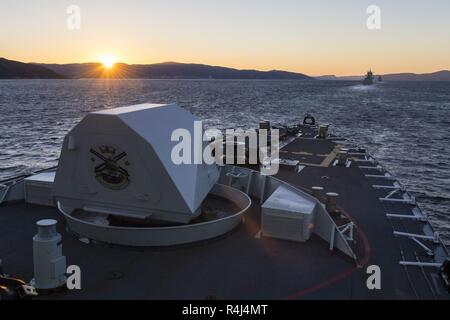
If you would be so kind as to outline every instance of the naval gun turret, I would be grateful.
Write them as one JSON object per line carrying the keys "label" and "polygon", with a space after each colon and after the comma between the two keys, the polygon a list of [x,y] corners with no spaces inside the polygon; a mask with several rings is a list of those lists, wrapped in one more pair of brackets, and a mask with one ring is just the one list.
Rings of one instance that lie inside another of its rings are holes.
{"label": "naval gun turret", "polygon": [[[53,196],[63,206],[72,210],[79,209],[86,211],[136,219],[147,219],[179,223],[187,223],[200,214],[200,206],[217,181],[219,173],[216,165],[198,164],[188,164],[176,165],[171,158],[171,151],[176,142],[171,142],[171,136],[175,129],[186,130],[194,136],[194,127],[195,117],[187,111],[176,105],[143,104],[90,113],[67,134],[64,141],[53,190]],[[194,150],[194,141],[190,141]]]}

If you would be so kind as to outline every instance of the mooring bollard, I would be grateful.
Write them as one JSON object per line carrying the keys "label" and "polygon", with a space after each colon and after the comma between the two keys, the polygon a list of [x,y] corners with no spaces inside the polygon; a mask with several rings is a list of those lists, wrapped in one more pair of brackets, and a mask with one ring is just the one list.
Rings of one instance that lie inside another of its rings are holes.
{"label": "mooring bollard", "polygon": [[337,199],[339,195],[338,193],[331,192],[327,192],[329,193],[326,193],[326,208],[328,212],[332,213],[336,213],[337,211]]}
{"label": "mooring bollard", "polygon": [[317,136],[318,138],[323,139],[327,138],[328,134],[329,125],[327,124],[321,124],[323,125],[319,125],[318,136]]}
{"label": "mooring bollard", "polygon": [[312,192],[312,196],[318,199],[320,198],[321,192],[325,189],[322,187],[318,186],[314,186],[311,188]]}

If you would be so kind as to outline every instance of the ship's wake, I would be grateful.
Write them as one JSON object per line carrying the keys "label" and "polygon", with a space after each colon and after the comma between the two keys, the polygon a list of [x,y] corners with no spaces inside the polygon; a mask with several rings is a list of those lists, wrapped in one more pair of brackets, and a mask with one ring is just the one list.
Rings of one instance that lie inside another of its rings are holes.
{"label": "ship's wake", "polygon": [[359,91],[373,91],[378,89],[377,85],[368,85],[359,84],[349,87],[350,90]]}

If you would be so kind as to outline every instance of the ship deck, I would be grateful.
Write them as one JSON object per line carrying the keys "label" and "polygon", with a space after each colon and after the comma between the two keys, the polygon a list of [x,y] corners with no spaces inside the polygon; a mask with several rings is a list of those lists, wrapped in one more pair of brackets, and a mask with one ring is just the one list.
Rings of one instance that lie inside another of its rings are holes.
{"label": "ship deck", "polygon": [[[365,177],[367,170],[360,168],[357,161],[352,161],[351,166],[333,166],[334,154],[340,142],[334,139],[314,140],[315,130],[305,126],[302,135],[283,147],[279,157],[298,161],[305,166],[298,174],[290,167],[282,167],[276,177],[307,191],[313,186],[323,186],[325,190],[339,193],[338,205],[342,213],[355,223],[355,248],[358,258],[356,262],[341,253],[328,250],[328,244],[314,234],[309,241],[303,243],[260,237],[260,207],[258,201],[254,201],[242,224],[230,233],[219,238],[194,244],[165,248],[137,248],[117,246],[94,242],[87,244],[65,230],[63,218],[56,208],[32,205],[21,202],[7,203],[0,206],[0,254],[5,272],[28,280],[33,277],[32,238],[36,231],[35,221],[46,218],[58,219],[58,231],[63,235],[63,253],[67,258],[67,263],[79,265],[82,271],[82,290],[63,291],[38,298],[45,299],[448,299],[449,295],[443,285],[437,268],[399,265],[400,260],[427,262],[445,259],[446,251],[441,245],[425,242],[435,253],[434,259],[427,255],[424,249],[407,237],[394,236],[394,231],[422,234],[433,232],[428,223],[407,219],[388,219],[385,213],[400,214],[411,214],[413,206],[402,202],[381,202],[379,198],[386,196],[386,190],[373,189],[372,184],[388,184],[385,179]],[[381,290],[369,290],[366,283],[368,276],[366,270],[369,265],[378,265],[381,270]]]}

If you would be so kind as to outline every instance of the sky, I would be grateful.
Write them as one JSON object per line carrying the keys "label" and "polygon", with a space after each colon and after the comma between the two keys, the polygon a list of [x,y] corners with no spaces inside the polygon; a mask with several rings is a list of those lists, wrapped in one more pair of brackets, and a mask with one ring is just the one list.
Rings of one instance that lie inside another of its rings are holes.
{"label": "sky", "polygon": [[[450,0],[340,0],[137,0],[0,0],[0,57],[27,62],[56,63],[95,62],[106,56],[130,64],[138,63],[142,64],[169,61],[227,66],[241,69],[284,70],[305,73],[309,75],[344,75],[363,74],[369,67],[379,74],[402,72],[426,73],[450,68]],[[380,7],[380,29],[368,29],[366,22],[369,16],[366,11],[370,4]],[[70,30],[67,25],[70,14],[66,11],[71,4],[80,7],[80,29]]]}

